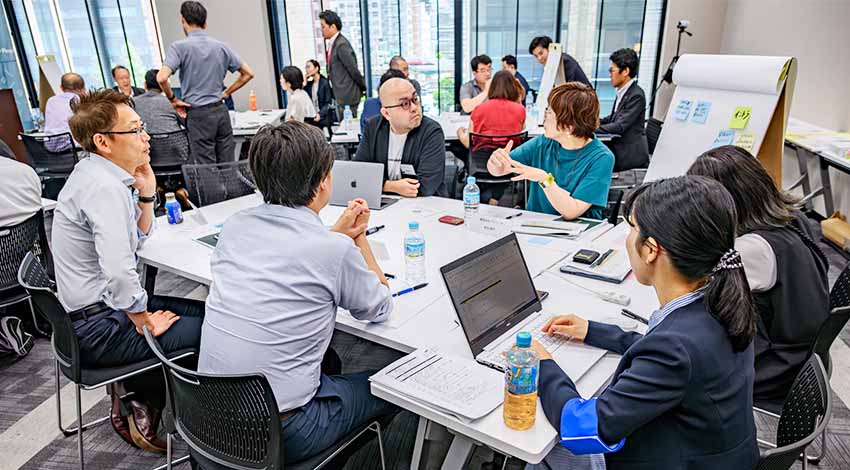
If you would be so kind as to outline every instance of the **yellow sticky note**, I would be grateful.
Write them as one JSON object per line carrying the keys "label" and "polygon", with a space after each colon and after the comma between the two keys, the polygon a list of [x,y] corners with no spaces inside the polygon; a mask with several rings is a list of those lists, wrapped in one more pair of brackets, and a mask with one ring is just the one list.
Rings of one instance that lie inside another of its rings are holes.
{"label": "yellow sticky note", "polygon": [[730,121],[729,128],[732,129],[745,129],[751,116],[752,108],[748,106],[740,106],[736,108]]}
{"label": "yellow sticky note", "polygon": [[753,152],[755,140],[755,135],[751,132],[738,132],[733,145],[737,146],[746,150],[751,153]]}

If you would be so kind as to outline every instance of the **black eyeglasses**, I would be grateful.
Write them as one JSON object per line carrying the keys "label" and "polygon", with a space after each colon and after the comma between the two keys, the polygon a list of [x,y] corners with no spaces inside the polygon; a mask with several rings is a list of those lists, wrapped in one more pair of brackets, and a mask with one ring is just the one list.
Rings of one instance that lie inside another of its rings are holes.
{"label": "black eyeglasses", "polygon": [[108,131],[100,132],[98,133],[109,135],[135,134],[137,137],[141,135],[141,133],[147,130],[146,124],[143,121],[139,126],[139,127],[125,131]]}
{"label": "black eyeglasses", "polygon": [[398,104],[390,106],[384,106],[384,108],[389,109],[400,107],[405,111],[409,110],[411,105],[419,105],[420,101],[418,96],[414,95],[413,97],[408,100],[403,100]]}

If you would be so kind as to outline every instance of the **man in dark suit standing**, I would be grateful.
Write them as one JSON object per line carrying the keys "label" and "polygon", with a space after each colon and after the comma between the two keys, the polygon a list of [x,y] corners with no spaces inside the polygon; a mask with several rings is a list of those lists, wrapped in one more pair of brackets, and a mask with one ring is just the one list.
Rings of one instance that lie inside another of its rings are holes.
{"label": "man in dark suit standing", "polygon": [[[562,58],[564,64],[565,82],[577,81],[583,83],[592,88],[594,88],[576,60],[570,55],[564,52]],[[529,53],[535,57],[539,63],[545,66],[548,60],[549,46],[553,41],[550,37],[545,36],[534,37],[529,46]]]}
{"label": "man in dark suit standing", "polygon": [[342,26],[341,18],[333,11],[325,10],[319,14],[322,35],[327,42],[326,55],[328,74],[337,104],[338,118],[343,118],[345,106],[350,106],[353,117],[357,117],[357,111],[360,101],[366,90],[366,83],[362,73],[358,70],[356,55],[348,39],[340,33]]}
{"label": "man in dark suit standing", "polygon": [[613,52],[610,57],[611,64],[609,70],[611,83],[617,91],[617,96],[611,114],[600,119],[599,133],[617,134],[621,136],[606,143],[615,155],[615,163],[614,172],[638,168],[648,167],[649,155],[645,129],[645,122],[646,100],[644,92],[634,79],[637,73],[639,60],[635,50],[624,48]]}

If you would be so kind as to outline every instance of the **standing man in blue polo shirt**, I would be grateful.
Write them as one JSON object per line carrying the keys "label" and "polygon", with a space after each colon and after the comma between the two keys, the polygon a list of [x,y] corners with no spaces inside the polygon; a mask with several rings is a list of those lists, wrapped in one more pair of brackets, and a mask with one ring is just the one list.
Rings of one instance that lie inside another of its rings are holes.
{"label": "standing man in blue polo shirt", "polygon": [[[208,36],[206,29],[207,11],[198,1],[184,1],[181,6],[181,23],[187,38],[173,43],[169,46],[164,63],[157,76],[157,80],[164,94],[181,117],[186,119],[190,143],[190,154],[194,163],[211,163],[232,161],[234,157],[234,143],[229,114],[224,101],[254,77],[250,68],[225,44]],[[176,97],[171,89],[169,78],[179,69],[182,99]],[[225,89],[223,81],[227,73],[236,71],[240,74],[238,79]]]}

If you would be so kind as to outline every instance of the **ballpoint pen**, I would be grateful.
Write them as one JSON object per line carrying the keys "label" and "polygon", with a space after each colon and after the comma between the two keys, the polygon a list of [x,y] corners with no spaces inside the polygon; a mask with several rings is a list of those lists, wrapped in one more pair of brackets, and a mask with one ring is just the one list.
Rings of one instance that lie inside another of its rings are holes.
{"label": "ballpoint pen", "polygon": [[513,218],[522,216],[523,214],[522,212],[518,212],[518,213],[510,215],[504,218],[508,219],[512,219]]}
{"label": "ballpoint pen", "polygon": [[646,325],[648,325],[648,320],[642,317],[641,317],[627,309],[621,309],[621,314],[626,317],[630,318]]}
{"label": "ballpoint pen", "polygon": [[388,279],[395,279],[395,275],[388,273],[384,273],[384,276]]}
{"label": "ballpoint pen", "polygon": [[397,297],[414,291],[425,287],[429,284],[427,283],[423,283],[415,286],[404,289],[396,293],[392,294],[392,297]]}
{"label": "ballpoint pen", "polygon": [[366,230],[365,234],[368,236],[378,232],[379,231],[385,228],[385,225],[378,225],[380,226],[373,227]]}

